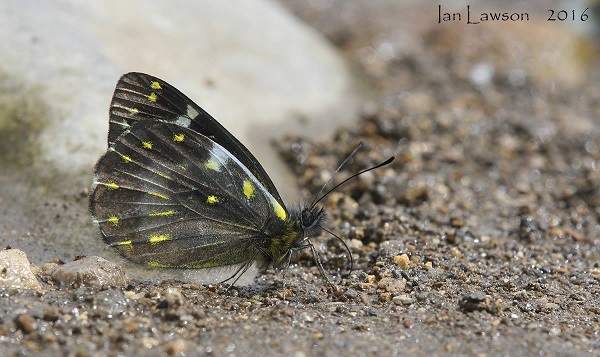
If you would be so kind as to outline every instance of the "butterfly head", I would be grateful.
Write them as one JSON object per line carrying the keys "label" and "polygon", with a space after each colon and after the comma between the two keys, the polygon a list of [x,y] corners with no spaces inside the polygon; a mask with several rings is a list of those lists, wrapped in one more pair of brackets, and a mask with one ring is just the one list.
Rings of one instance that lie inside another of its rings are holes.
{"label": "butterfly head", "polygon": [[302,209],[300,217],[300,224],[303,234],[303,238],[308,237],[314,237],[320,234],[322,230],[322,224],[326,218],[325,210],[321,207],[314,207],[307,207]]}

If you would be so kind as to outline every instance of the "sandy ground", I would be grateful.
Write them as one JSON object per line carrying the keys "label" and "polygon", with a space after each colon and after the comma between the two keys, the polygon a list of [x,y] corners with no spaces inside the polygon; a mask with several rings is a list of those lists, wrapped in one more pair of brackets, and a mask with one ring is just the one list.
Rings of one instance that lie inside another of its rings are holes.
{"label": "sandy ground", "polygon": [[[95,288],[76,283],[60,285],[41,271],[42,287],[32,291],[5,290],[0,301],[0,343],[7,355],[221,355],[429,355],[585,355],[597,353],[600,346],[600,123],[600,80],[594,42],[568,25],[536,21],[526,23],[482,25],[474,29],[459,23],[442,27],[436,22],[437,6],[406,7],[390,2],[375,4],[359,2],[343,8],[343,16],[335,16],[342,7],[338,1],[326,9],[315,9],[302,2],[291,1],[286,4],[330,39],[374,88],[373,99],[365,102],[360,120],[322,143],[304,137],[286,136],[275,144],[295,173],[306,198],[317,192],[338,165],[361,140],[364,147],[334,179],[337,183],[349,175],[395,155],[393,164],[358,178],[323,200],[329,216],[328,226],[346,240],[356,263],[350,276],[340,280],[339,274],[348,268],[348,253],[330,236],[324,235],[318,240],[324,267],[339,284],[334,288],[326,286],[309,252],[300,252],[286,273],[269,270],[248,287],[205,286],[174,281],[156,282],[133,280],[118,287]],[[396,23],[412,11],[411,20]]]}

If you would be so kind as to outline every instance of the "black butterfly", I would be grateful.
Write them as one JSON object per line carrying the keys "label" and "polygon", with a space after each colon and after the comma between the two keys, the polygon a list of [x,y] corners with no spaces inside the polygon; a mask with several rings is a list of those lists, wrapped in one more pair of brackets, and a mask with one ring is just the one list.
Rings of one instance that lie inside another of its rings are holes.
{"label": "black butterfly", "polygon": [[[311,248],[321,273],[329,283],[317,253],[309,238],[321,233],[325,212],[317,206],[318,198],[308,207],[292,209],[286,207],[273,183],[261,165],[248,149],[206,112],[178,90],[164,81],[144,73],[127,73],[118,81],[110,109],[109,148],[96,165],[92,192],[90,196],[90,211],[99,227],[104,240],[131,261],[161,268],[205,268],[223,266],[240,266],[228,280],[237,279],[256,261],[264,268],[269,266],[280,267],[288,265],[294,250]],[[392,162],[391,158],[377,167]]]}

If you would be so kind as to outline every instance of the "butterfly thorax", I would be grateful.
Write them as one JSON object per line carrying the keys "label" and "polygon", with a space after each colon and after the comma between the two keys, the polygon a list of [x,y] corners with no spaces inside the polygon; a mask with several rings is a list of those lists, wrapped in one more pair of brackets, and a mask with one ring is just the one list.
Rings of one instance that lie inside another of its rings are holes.
{"label": "butterfly thorax", "polygon": [[264,259],[275,267],[279,267],[286,264],[289,260],[290,255],[296,250],[306,248],[307,246],[306,239],[310,237],[314,237],[320,234],[322,230],[321,224],[325,219],[326,215],[323,209],[314,207],[310,208],[300,207],[290,210],[288,218],[284,221],[272,219],[268,222],[264,231],[266,236],[269,238],[264,249]]}

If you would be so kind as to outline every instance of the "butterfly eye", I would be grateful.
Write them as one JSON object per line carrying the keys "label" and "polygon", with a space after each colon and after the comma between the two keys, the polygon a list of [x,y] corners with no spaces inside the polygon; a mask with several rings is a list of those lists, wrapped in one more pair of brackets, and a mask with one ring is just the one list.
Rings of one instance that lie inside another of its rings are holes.
{"label": "butterfly eye", "polygon": [[301,219],[301,224],[303,228],[307,228],[311,226],[314,222],[313,214],[312,213],[310,209],[304,209],[302,210]]}
{"label": "butterfly eye", "polygon": [[324,217],[324,212],[323,208],[318,209],[316,208],[306,208],[302,210],[301,219],[301,225],[306,234],[310,236],[315,235],[308,232],[316,232],[321,230],[319,225]]}

